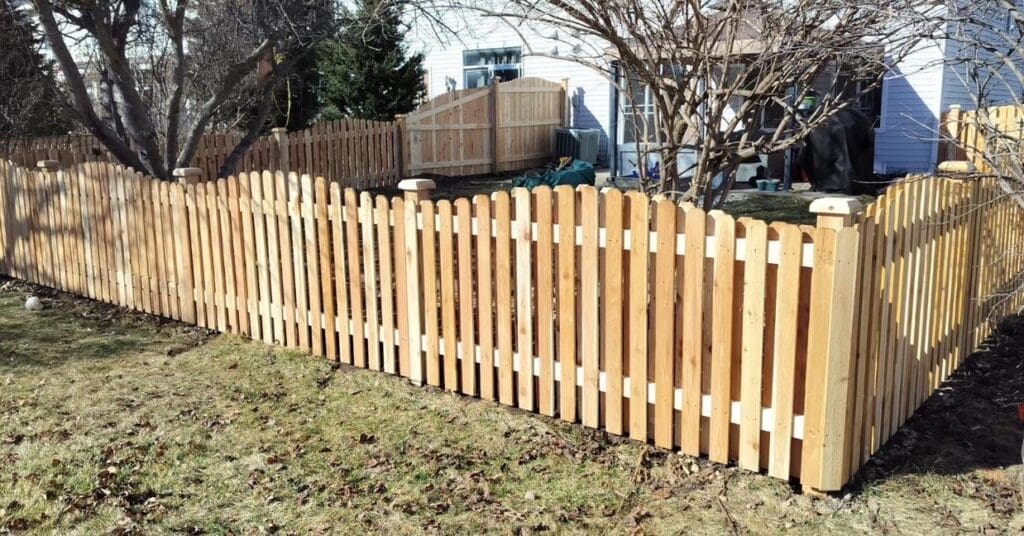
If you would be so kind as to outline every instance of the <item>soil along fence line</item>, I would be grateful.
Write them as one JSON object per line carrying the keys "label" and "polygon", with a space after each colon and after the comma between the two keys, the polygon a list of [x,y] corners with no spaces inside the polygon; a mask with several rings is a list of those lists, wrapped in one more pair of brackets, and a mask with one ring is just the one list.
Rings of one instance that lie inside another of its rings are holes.
{"label": "soil along fence line", "polygon": [[111,164],[90,163],[63,169],[30,169],[0,163],[0,273],[139,310],[306,351],[321,356],[624,435],[783,478],[796,476],[811,490],[839,490],[857,468],[988,332],[987,316],[1014,309],[1014,303],[985,300],[1019,278],[1020,266],[994,263],[1020,239],[1010,223],[1021,215],[1015,205],[990,200],[996,191],[992,183],[928,179],[896,187],[860,216],[821,216],[816,227],[756,221],[632,193],[589,188],[521,189],[452,202],[376,197],[305,175],[257,172],[201,183],[193,171],[181,170],[182,182],[156,181]]}

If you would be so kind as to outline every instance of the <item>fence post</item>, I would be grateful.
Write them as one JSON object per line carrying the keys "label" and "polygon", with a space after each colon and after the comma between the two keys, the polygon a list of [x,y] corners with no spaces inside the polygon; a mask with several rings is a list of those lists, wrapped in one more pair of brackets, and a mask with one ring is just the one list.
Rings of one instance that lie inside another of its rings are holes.
{"label": "fence post", "polygon": [[282,127],[276,127],[271,130],[271,135],[275,145],[277,153],[277,165],[275,171],[281,171],[286,175],[291,171],[290,160],[290,151],[287,133],[287,129]]}
{"label": "fence post", "polygon": [[395,116],[394,127],[394,153],[395,171],[399,180],[406,176],[408,172],[408,168],[405,162],[405,157],[407,150],[405,143],[406,139],[406,114],[399,114]]}
{"label": "fence post", "polygon": [[429,200],[432,191],[436,188],[436,184],[431,179],[406,179],[398,182],[398,188],[404,192],[403,196],[406,201],[417,205],[422,201]]}
{"label": "fence post", "polygon": [[[940,132],[940,142],[942,150],[940,150],[940,161],[945,160],[957,160],[956,155],[960,132],[961,108],[960,104],[952,104],[945,116],[943,126],[944,132]],[[941,139],[941,135],[945,135],[945,139]]]}
{"label": "fence post", "polygon": [[852,197],[830,197],[815,200],[809,210],[818,215],[814,239],[815,250],[811,286],[811,304],[805,394],[805,413],[801,480],[805,491],[817,493],[840,490],[849,478],[849,466],[846,462],[851,449],[853,415],[850,408],[854,402],[853,372],[855,368],[854,350],[857,296],[857,277],[860,241],[858,229],[854,228],[854,218],[862,209],[861,203]]}
{"label": "fence post", "polygon": [[569,91],[569,78],[566,77],[561,80],[561,84],[563,92],[561,101],[562,109],[562,127],[568,127],[571,125],[572,111],[571,97]]}
{"label": "fence post", "polygon": [[500,158],[500,134],[499,136],[500,121],[499,82],[497,78],[493,78],[491,83],[490,90],[490,124],[491,128],[490,137],[492,168],[492,172],[496,174],[499,172]]}
{"label": "fence post", "polygon": [[192,257],[191,236],[187,202],[186,189],[193,188],[200,183],[202,176],[202,170],[198,168],[178,168],[173,170],[172,175],[176,178],[178,183],[172,189],[173,220],[175,227],[175,249],[176,263],[179,271],[177,275],[180,286],[178,294],[182,321],[186,323],[196,324],[196,311]]}

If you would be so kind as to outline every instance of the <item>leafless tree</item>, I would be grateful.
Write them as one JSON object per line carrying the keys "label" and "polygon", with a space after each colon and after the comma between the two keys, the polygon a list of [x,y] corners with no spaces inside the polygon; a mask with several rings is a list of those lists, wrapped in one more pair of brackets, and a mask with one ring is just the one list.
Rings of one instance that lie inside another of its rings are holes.
{"label": "leafless tree", "polygon": [[168,178],[174,168],[190,164],[203,134],[219,121],[230,121],[237,110],[249,107],[244,124],[236,124],[245,134],[221,168],[221,174],[229,174],[263,127],[271,108],[274,88],[290,75],[296,63],[337,28],[332,0],[31,0],[49,46],[62,73],[69,97],[82,125],[122,163],[157,177]]}
{"label": "leafless tree", "polygon": [[984,165],[987,171],[997,176],[1004,191],[1024,207],[1024,146],[1024,123],[1010,124],[992,111],[1002,105],[1024,107],[1024,15],[1017,0],[982,0],[962,6],[956,12],[947,37],[953,45],[948,47],[947,65],[971,101],[964,109],[969,112],[960,117],[958,130],[973,129],[985,143],[983,148],[962,146],[966,140],[948,138],[949,132],[939,133],[951,147],[958,145],[963,155],[972,157]]}
{"label": "leafless tree", "polygon": [[[648,183],[649,190],[678,191],[679,196],[711,207],[721,201],[732,184],[739,164],[756,156],[785,150],[804,140],[808,133],[854,102],[860,92],[869,91],[880,84],[887,67],[907,55],[942,22],[930,16],[940,0],[790,0],[512,0],[493,2],[468,1],[446,4],[449,9],[474,12],[479,16],[497,18],[518,29],[554,28],[558,40],[567,41],[572,52],[555,56],[585,64],[605,74],[623,96],[629,110],[635,110],[640,90],[653,94],[653,117],[627,116],[628,127],[660,153],[663,179],[658,183]],[[680,149],[696,154],[692,165],[676,162]],[[553,56],[549,51],[532,46],[530,55]],[[525,38],[528,48],[536,42]],[[817,105],[800,107],[815,100]]]}

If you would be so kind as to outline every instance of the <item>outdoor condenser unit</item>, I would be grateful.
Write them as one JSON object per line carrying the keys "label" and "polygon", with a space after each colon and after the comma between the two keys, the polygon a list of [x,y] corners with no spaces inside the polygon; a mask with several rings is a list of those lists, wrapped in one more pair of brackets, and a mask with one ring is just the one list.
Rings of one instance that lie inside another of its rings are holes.
{"label": "outdoor condenser unit", "polygon": [[600,129],[585,129],[557,128],[556,133],[556,156],[561,157],[571,157],[577,160],[585,161],[591,164],[597,164],[600,142]]}

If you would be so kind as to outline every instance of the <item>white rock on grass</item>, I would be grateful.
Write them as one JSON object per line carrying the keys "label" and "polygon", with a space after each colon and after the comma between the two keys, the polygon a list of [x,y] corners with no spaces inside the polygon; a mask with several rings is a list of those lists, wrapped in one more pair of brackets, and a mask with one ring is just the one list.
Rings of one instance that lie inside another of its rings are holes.
{"label": "white rock on grass", "polygon": [[34,296],[30,296],[26,301],[25,306],[26,310],[33,311],[38,311],[43,309],[43,305],[41,301],[38,297]]}

